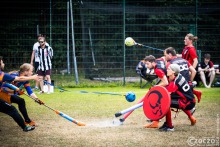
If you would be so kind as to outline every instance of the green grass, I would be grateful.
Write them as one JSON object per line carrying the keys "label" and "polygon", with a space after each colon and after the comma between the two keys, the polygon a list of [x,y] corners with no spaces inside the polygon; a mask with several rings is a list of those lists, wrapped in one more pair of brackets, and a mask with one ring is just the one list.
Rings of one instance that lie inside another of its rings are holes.
{"label": "green grass", "polygon": [[[76,84],[75,77],[72,75],[52,75],[51,79],[54,80],[56,85],[61,87],[78,88],[87,88],[110,87],[119,87],[124,85],[123,81],[113,82],[108,82],[93,80],[83,78],[85,77],[80,76],[78,82],[80,83]],[[131,82],[127,81],[125,83],[126,87],[140,87],[139,81],[135,82]]]}
{"label": "green grass", "polygon": [[[0,138],[2,146],[84,146],[188,146],[187,139],[191,136],[196,138],[209,137],[217,137],[217,128],[219,127],[220,97],[220,88],[212,88],[208,89],[204,88],[195,88],[203,91],[202,100],[196,106],[197,109],[194,115],[197,119],[197,123],[196,126],[191,126],[189,121],[184,113],[180,112],[177,118],[172,120],[175,127],[175,131],[166,133],[157,131],[159,129],[146,129],[142,127],[146,122],[146,118],[141,108],[135,110],[131,116],[125,121],[124,125],[118,126],[112,126],[112,122],[114,120],[114,114],[135,104],[148,90],[148,88],[140,89],[138,85],[129,85],[125,87],[120,86],[116,86],[117,84],[113,83],[114,86],[106,86],[100,87],[96,84],[94,88],[68,88],[68,85],[65,85],[66,92],[61,92],[57,89],[55,89],[55,93],[50,94],[36,95],[49,106],[62,112],[82,122],[86,123],[86,127],[80,127],[66,120],[47,108],[36,103],[31,99],[26,96],[21,96],[25,99],[30,118],[36,121],[37,125],[35,130],[27,133],[23,132],[13,120],[8,116],[0,112]],[[129,91],[133,91],[136,95],[137,98],[134,102],[130,103],[126,101],[123,95]],[[102,94],[96,94],[94,92],[110,92],[120,95]],[[81,91],[87,91],[87,93],[81,93]],[[161,126],[164,119],[162,119]]]}

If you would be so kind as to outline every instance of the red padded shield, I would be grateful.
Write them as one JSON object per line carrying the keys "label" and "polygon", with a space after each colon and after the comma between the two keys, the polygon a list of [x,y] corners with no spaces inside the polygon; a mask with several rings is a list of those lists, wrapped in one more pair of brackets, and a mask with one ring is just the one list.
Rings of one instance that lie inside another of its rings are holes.
{"label": "red padded shield", "polygon": [[164,117],[170,108],[171,100],[170,95],[166,89],[164,87],[160,86],[155,86],[151,88],[145,96],[143,104],[143,109],[145,116],[152,120],[158,120]]}

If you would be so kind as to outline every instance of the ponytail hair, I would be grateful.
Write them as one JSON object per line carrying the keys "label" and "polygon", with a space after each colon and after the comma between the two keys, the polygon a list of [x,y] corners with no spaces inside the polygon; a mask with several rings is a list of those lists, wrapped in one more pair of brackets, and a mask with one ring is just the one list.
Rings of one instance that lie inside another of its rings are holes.
{"label": "ponytail hair", "polygon": [[192,42],[196,42],[198,39],[198,37],[193,35],[193,34],[190,33],[186,35],[189,39],[190,40],[192,40]]}

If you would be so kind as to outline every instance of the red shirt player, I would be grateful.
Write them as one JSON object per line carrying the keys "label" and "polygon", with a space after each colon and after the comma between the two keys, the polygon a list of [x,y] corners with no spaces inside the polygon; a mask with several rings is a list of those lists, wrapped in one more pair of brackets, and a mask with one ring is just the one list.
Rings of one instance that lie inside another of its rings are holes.
{"label": "red shirt player", "polygon": [[[191,122],[191,125],[195,125],[196,124],[196,120],[192,115],[190,111],[191,109],[195,107],[195,99],[191,88],[190,87],[190,86],[183,76],[180,73],[180,66],[177,64],[170,64],[167,69],[167,75],[169,78],[169,85],[165,87],[171,94],[171,107],[174,108],[182,109],[187,115]],[[174,131],[174,128],[172,124],[171,114],[171,110],[169,109],[168,113],[166,115],[166,120],[163,125],[158,129],[161,131]],[[177,93],[177,95],[181,98],[175,99],[172,98],[172,93]]]}
{"label": "red shirt player", "polygon": [[[154,69],[154,73],[157,75],[160,80],[160,82],[156,85],[164,86],[164,87],[168,85],[168,80],[166,76],[166,66],[164,57],[163,57],[156,59],[154,56],[150,55],[145,57],[145,62],[147,66],[147,68],[152,69]],[[154,121],[150,124],[147,124],[143,126],[146,128],[158,128],[159,120],[158,121]]]}
{"label": "red shirt player", "polygon": [[154,56],[150,55],[148,56],[146,56],[145,59],[144,59],[148,69],[154,69],[154,73],[160,78],[161,81],[156,85],[164,86],[168,85],[168,81],[166,75],[166,68],[165,59],[163,57],[156,59]]}
{"label": "red shirt player", "polygon": [[182,57],[182,58],[187,60],[194,68],[196,68],[198,63],[198,58],[195,47],[194,48],[193,42],[197,41],[198,37],[193,35],[193,34],[190,33],[186,35],[184,41],[185,46],[183,50],[181,55],[178,55],[178,57]]}
{"label": "red shirt player", "polygon": [[[172,47],[168,47],[166,50],[165,48],[164,55],[167,62],[166,68],[167,67],[171,64],[178,64],[180,67],[180,73],[186,80],[187,81],[188,81],[191,86],[192,84],[192,82],[196,74],[196,71],[190,63],[186,60],[182,58],[180,58],[176,56],[176,52],[174,48]],[[198,102],[200,102],[202,93],[203,92],[193,89],[193,93],[197,96],[198,100]]]}

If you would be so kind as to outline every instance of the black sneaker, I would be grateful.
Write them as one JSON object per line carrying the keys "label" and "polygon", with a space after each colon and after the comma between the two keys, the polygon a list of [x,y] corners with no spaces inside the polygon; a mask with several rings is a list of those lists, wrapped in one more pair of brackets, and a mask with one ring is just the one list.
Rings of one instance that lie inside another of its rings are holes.
{"label": "black sneaker", "polygon": [[168,127],[166,122],[164,122],[164,123],[160,128],[159,126],[159,130],[161,130],[167,127]]}
{"label": "black sneaker", "polygon": [[119,120],[120,122],[124,122],[126,120],[124,118],[120,118]]}
{"label": "black sneaker", "polygon": [[31,131],[35,129],[35,126],[31,126],[27,125],[26,126],[23,130],[25,132]]}
{"label": "black sneaker", "polygon": [[167,127],[162,128],[164,129],[160,129],[160,131],[169,132],[174,131],[174,127],[171,128],[167,126]]}
{"label": "black sneaker", "polygon": [[148,123],[152,123],[154,121],[149,119],[148,119],[146,120]]}

